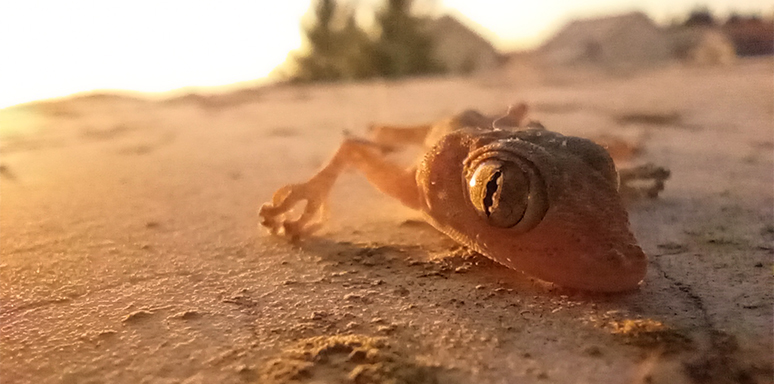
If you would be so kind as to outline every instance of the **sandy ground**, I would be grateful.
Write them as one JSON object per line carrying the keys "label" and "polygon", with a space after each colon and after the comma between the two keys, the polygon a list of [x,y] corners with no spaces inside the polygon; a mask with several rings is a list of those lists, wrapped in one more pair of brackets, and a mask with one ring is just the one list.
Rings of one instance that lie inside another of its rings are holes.
{"label": "sandy ground", "polygon": [[[774,63],[769,59],[744,61],[730,68],[690,68],[677,65],[624,77],[552,75],[519,69],[468,79],[430,79],[388,83],[265,88],[212,97],[187,97],[160,102],[109,96],[83,97],[1,110],[0,221],[0,378],[3,383],[296,383],[763,383],[772,382],[772,255],[774,251]],[[576,134],[610,133],[643,143],[646,151],[637,161],[651,161],[672,169],[672,178],[660,199],[635,202],[630,211],[633,230],[650,258],[649,275],[639,291],[620,295],[595,295],[565,290],[537,282],[464,250],[417,219],[418,215],[374,191],[360,176],[345,176],[334,190],[331,221],[317,237],[295,245],[260,230],[255,209],[279,186],[309,177],[335,149],[345,129],[362,134],[370,122],[422,124],[471,107],[492,113],[522,99],[533,105],[533,116],[550,129]]]}

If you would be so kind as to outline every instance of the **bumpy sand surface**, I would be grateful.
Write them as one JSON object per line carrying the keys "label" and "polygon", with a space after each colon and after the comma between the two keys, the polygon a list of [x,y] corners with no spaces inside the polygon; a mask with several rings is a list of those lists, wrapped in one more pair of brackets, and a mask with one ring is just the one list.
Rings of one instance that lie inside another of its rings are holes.
{"label": "bumpy sand surface", "polygon": [[[772,255],[774,251],[774,64],[768,60],[743,61],[731,68],[697,68],[674,66],[622,77],[584,76],[517,70],[465,79],[430,79],[385,83],[262,88],[217,96],[152,101],[112,96],[82,97],[0,110],[0,292],[0,378],[3,383],[285,383],[641,383],[764,383],[772,381]],[[639,291],[622,295],[593,295],[547,286],[467,252],[417,219],[416,214],[374,191],[360,176],[348,175],[335,187],[329,225],[315,238],[295,245],[260,230],[255,209],[279,186],[309,177],[335,149],[345,129],[361,135],[370,122],[405,124],[432,121],[470,107],[493,113],[518,100],[532,104],[532,116],[552,130],[585,135],[612,134],[643,143],[645,151],[635,162],[651,161],[672,168],[672,177],[660,199],[635,202],[630,209],[633,229],[650,259],[649,275]]]}

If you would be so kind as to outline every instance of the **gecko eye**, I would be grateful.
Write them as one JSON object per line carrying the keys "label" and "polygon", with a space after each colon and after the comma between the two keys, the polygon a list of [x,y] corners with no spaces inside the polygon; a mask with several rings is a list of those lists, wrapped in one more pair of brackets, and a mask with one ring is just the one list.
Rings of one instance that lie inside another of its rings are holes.
{"label": "gecko eye", "polygon": [[471,201],[478,212],[491,225],[503,228],[515,227],[523,231],[531,229],[541,221],[547,210],[548,205],[544,183],[535,170],[527,164],[522,165],[509,161],[490,159],[478,164],[468,181],[469,194]]}

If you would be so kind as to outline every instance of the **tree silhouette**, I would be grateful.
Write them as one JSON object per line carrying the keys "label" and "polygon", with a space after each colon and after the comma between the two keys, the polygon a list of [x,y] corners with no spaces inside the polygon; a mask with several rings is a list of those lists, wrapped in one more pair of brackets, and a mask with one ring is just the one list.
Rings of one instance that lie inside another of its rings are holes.
{"label": "tree silhouette", "polygon": [[297,82],[332,81],[362,79],[377,77],[393,78],[410,75],[417,75],[441,72],[443,68],[432,59],[432,40],[423,30],[423,19],[412,14],[412,0],[389,0],[376,13],[374,30],[370,31],[364,30],[356,21],[354,8],[342,6],[334,0],[318,0],[312,6],[314,10],[314,20],[312,24],[304,28],[305,39],[309,46],[305,51],[291,53],[285,66],[287,79]]}
{"label": "tree silhouette", "polygon": [[337,3],[333,0],[319,0],[315,7],[315,22],[310,26],[304,28],[305,37],[310,46],[309,54],[291,54],[292,59],[295,63],[293,78],[298,81],[321,80],[335,80],[339,78],[339,72],[336,68],[335,61],[338,55],[337,49],[338,43],[338,38],[333,26],[333,20],[336,13]]}
{"label": "tree silhouette", "polygon": [[397,77],[416,74],[425,74],[442,72],[442,67],[432,58],[432,40],[422,29],[424,20],[411,15],[412,0],[388,0],[386,5],[376,15],[379,37],[376,43],[376,56],[377,66],[382,76],[387,77]]}
{"label": "tree silhouette", "polygon": [[716,25],[715,19],[711,12],[708,8],[699,8],[692,11],[689,16],[687,20],[684,22],[684,26],[689,27],[701,26],[704,27],[711,27]]}

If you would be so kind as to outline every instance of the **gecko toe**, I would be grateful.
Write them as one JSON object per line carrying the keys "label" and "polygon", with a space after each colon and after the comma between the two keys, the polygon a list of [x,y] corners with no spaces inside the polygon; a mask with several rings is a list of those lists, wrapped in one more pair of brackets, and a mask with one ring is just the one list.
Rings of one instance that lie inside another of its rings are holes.
{"label": "gecko toe", "polygon": [[[275,192],[271,202],[263,204],[259,210],[259,215],[261,219],[261,225],[267,228],[272,235],[284,235],[294,240],[311,234],[320,228],[326,217],[326,205],[323,197],[310,192],[316,190],[303,184],[284,186]],[[302,201],[306,203],[300,216],[294,220],[287,218]]]}

